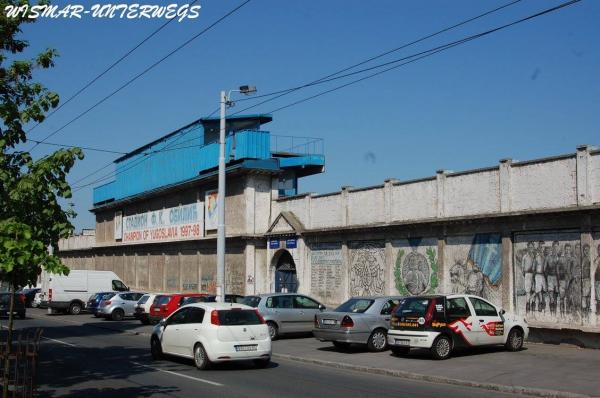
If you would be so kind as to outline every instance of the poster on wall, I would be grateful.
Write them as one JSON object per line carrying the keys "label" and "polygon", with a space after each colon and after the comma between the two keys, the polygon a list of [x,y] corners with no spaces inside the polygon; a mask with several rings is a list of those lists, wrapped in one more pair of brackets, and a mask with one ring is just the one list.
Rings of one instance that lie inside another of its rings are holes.
{"label": "poster on wall", "polygon": [[135,243],[142,243],[196,239],[203,236],[203,202],[197,202],[195,203],[169,208],[127,216],[123,218],[122,225],[122,242]]}
{"label": "poster on wall", "polygon": [[205,195],[205,231],[216,230],[218,226],[218,193],[217,189],[212,191],[207,191]]}
{"label": "poster on wall", "polygon": [[339,302],[343,296],[342,286],[344,269],[342,259],[342,243],[319,243],[311,246],[311,293],[326,302]]}
{"label": "poster on wall", "polygon": [[502,306],[502,242],[500,234],[475,234],[477,235],[448,237],[445,252],[445,263],[449,265],[446,278],[446,290],[451,293],[468,294],[476,295],[484,298],[496,305]]}
{"label": "poster on wall", "polygon": [[392,241],[392,245],[397,252],[395,256],[394,273],[394,284],[398,293],[406,296],[410,295],[431,294],[436,292],[439,284],[438,275],[437,242],[437,238],[412,238]]}
{"label": "poster on wall", "polygon": [[116,211],[114,217],[114,240],[118,240],[122,239],[123,228],[123,222],[122,211]]}
{"label": "poster on wall", "polygon": [[593,255],[590,243],[580,241],[581,235],[576,232],[549,232],[533,234],[516,234],[514,240],[514,255],[515,297],[517,312],[526,315],[527,319],[544,323],[565,324],[589,324],[592,307],[592,267]]}

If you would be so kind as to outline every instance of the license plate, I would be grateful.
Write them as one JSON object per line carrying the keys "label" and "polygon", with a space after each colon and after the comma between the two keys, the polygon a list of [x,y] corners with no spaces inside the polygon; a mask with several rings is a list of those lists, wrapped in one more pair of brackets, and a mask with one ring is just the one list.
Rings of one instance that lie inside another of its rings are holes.
{"label": "license plate", "polygon": [[336,320],[332,319],[323,319],[322,322],[322,324],[327,325],[334,325],[336,324]]}
{"label": "license plate", "polygon": [[240,352],[241,351],[257,351],[257,345],[237,345],[235,346],[234,346],[236,351]]}
{"label": "license plate", "polygon": [[405,346],[409,346],[410,344],[410,340],[402,339],[395,339],[395,343],[396,345]]}

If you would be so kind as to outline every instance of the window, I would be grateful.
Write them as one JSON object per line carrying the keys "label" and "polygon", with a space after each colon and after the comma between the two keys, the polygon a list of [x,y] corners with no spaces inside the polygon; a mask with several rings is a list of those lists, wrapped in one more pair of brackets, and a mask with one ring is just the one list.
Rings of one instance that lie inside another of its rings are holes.
{"label": "window", "polygon": [[230,310],[218,310],[218,314],[220,325],[228,326],[245,325],[258,325],[262,323],[262,322],[256,311],[257,310],[249,310],[234,309]]}
{"label": "window", "polygon": [[132,300],[131,294],[125,293],[121,293],[123,294],[118,294],[116,298],[118,299],[125,300],[129,301]]}
{"label": "window", "polygon": [[168,320],[168,324],[170,325],[175,324],[181,324],[186,323],[187,318],[189,310],[189,308],[183,308],[177,312],[172,315]]}
{"label": "window", "polygon": [[126,291],[128,290],[127,286],[123,284],[120,280],[113,280],[112,283],[113,290],[118,291]]}
{"label": "window", "polygon": [[307,297],[303,296],[294,296],[294,307],[300,309],[319,309],[319,303]]}
{"label": "window", "polygon": [[421,317],[425,316],[425,315],[430,303],[430,299],[421,297],[410,297],[400,301],[398,309],[396,315],[402,317],[406,316],[413,317]]}
{"label": "window", "polygon": [[471,316],[471,313],[465,298],[459,297],[460,298],[455,298],[447,300],[446,305],[446,312],[448,317],[455,318],[467,317]]}
{"label": "window", "polygon": [[335,311],[338,312],[364,313],[373,304],[374,300],[369,299],[365,299],[353,298],[340,305]]}
{"label": "window", "polygon": [[469,298],[474,308],[476,316],[497,316],[498,314],[496,308],[490,304],[480,299],[471,297]]}
{"label": "window", "polygon": [[292,301],[292,296],[272,296],[267,299],[266,304],[267,308],[289,309],[293,308]]}
{"label": "window", "polygon": [[257,296],[248,296],[244,298],[241,303],[252,307],[257,308],[261,300],[261,298]]}
{"label": "window", "polygon": [[153,303],[154,306],[160,306],[168,304],[171,298],[171,296],[161,295],[158,296],[157,295]]}
{"label": "window", "polygon": [[204,318],[205,310],[201,308],[190,308],[186,323],[202,323]]}
{"label": "window", "polygon": [[144,295],[139,299],[138,304],[140,304],[141,305],[146,303],[150,296],[148,295]]}
{"label": "window", "polygon": [[383,306],[381,311],[381,315],[390,315],[393,309],[399,304],[399,300],[395,299],[397,300],[388,300]]}

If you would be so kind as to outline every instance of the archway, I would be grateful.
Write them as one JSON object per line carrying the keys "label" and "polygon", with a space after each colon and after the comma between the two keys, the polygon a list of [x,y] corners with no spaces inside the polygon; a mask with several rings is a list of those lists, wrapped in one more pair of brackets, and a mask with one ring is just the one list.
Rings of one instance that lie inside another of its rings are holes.
{"label": "archway", "polygon": [[295,293],[298,289],[298,282],[295,263],[289,251],[281,248],[273,257],[272,264],[275,268],[275,293],[284,292]]}

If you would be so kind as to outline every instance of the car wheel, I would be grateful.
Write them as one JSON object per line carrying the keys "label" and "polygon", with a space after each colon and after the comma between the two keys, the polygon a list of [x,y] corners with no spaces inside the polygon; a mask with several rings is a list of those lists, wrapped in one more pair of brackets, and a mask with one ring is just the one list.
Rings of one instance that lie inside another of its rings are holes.
{"label": "car wheel", "polygon": [[124,316],[124,314],[123,310],[119,309],[115,309],[111,314],[111,319],[114,321],[119,321],[123,320]]}
{"label": "car wheel", "polygon": [[36,308],[40,305],[38,303],[34,302],[32,302],[31,306],[32,308]]}
{"label": "car wheel", "polygon": [[514,328],[509,332],[505,347],[508,351],[517,351],[521,350],[523,345],[524,339],[523,333],[520,329]]}
{"label": "car wheel", "polygon": [[262,369],[268,367],[270,363],[270,358],[265,358],[267,359],[255,359],[253,362],[256,368],[260,368]]}
{"label": "car wheel", "polygon": [[158,360],[162,358],[163,356],[162,347],[160,342],[158,338],[154,336],[151,340],[151,355],[153,360]]}
{"label": "car wheel", "polygon": [[208,369],[210,365],[210,361],[207,355],[205,350],[201,344],[197,344],[194,348],[194,363],[197,368],[197,369],[202,370]]}
{"label": "car wheel", "polygon": [[344,342],[333,341],[333,344],[336,348],[344,350],[349,348],[351,344]]}
{"label": "car wheel", "polygon": [[391,350],[394,355],[399,356],[403,356],[408,355],[408,354],[410,351],[410,347],[405,347],[391,346]]}
{"label": "car wheel", "polygon": [[431,348],[431,352],[434,358],[440,360],[446,359],[450,356],[452,349],[452,343],[450,339],[446,336],[442,335],[437,337],[433,344]]}
{"label": "car wheel", "polygon": [[380,352],[385,350],[388,348],[387,343],[387,332],[383,329],[375,329],[369,337],[367,344],[369,351],[376,352]]}
{"label": "car wheel", "polygon": [[279,336],[278,328],[276,324],[273,322],[271,321],[267,322],[267,323],[269,335],[272,341],[276,340]]}
{"label": "car wheel", "polygon": [[69,313],[72,315],[78,315],[81,313],[82,307],[80,303],[74,302],[75,303],[71,303],[69,307]]}

